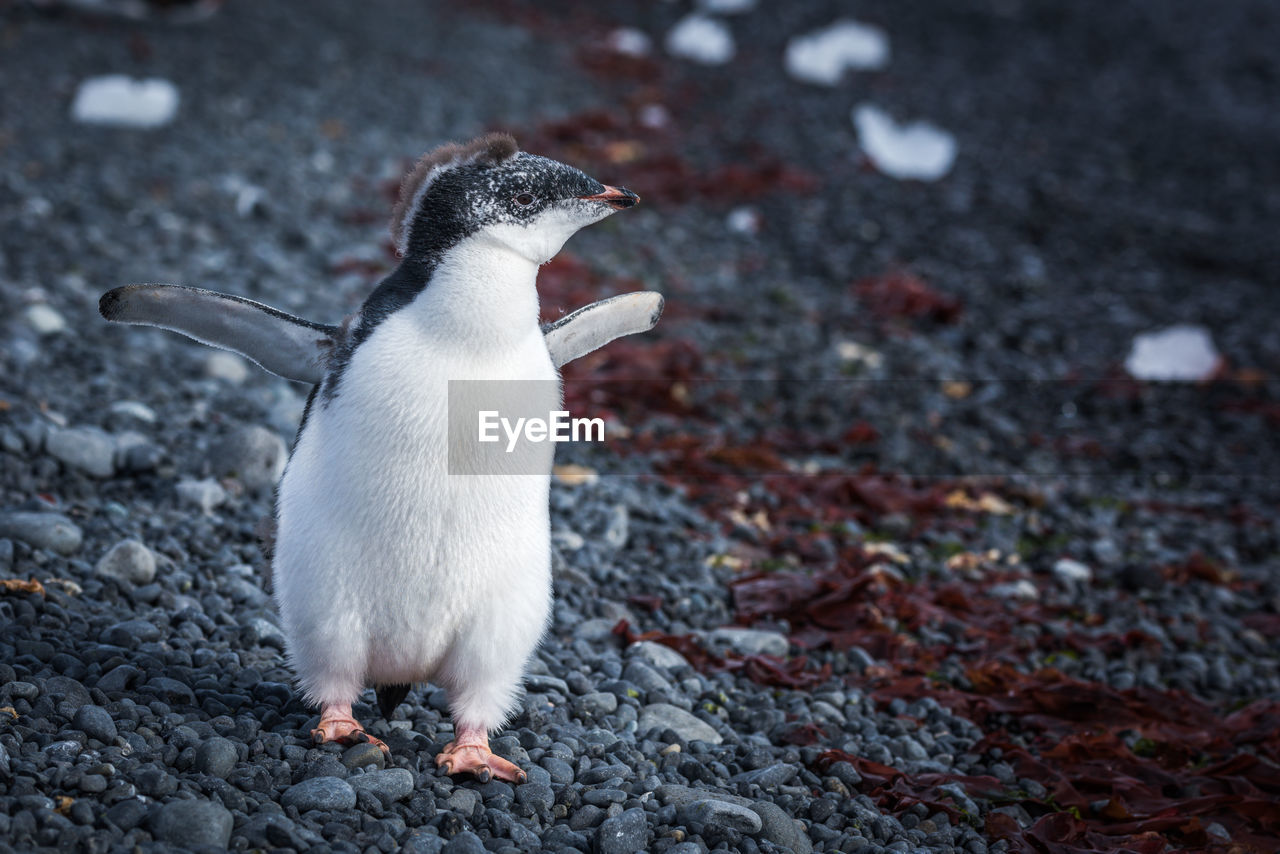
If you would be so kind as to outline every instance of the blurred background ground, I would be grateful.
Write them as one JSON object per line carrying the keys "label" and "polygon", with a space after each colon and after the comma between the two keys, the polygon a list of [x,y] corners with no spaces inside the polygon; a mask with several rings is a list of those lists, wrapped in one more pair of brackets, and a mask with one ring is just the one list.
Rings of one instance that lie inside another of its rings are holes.
{"label": "blurred background ground", "polygon": [[[644,286],[662,291],[669,306],[655,334],[617,343],[566,373],[575,411],[608,415],[630,435],[564,458],[599,471],[590,485],[559,484],[552,505],[563,562],[545,679],[532,689],[518,750],[569,753],[608,765],[587,739],[582,697],[638,690],[622,708],[671,702],[698,710],[726,739],[722,755],[664,764],[658,751],[673,743],[601,712],[601,729],[627,734],[611,756],[630,768],[619,790],[591,768],[552,783],[566,813],[522,816],[548,846],[557,825],[603,851],[608,821],[652,847],[784,845],[745,828],[718,836],[688,811],[649,809],[638,801],[652,775],[665,785],[706,785],[803,820],[810,845],[848,849],[1268,845],[1278,823],[1275,733],[1264,732],[1280,691],[1277,544],[1280,13],[1270,3],[1037,2],[705,4],[716,33],[729,33],[732,56],[713,65],[672,54],[666,39],[691,11],[687,3],[229,3],[199,24],[6,3],[0,18],[0,298],[3,302],[4,541],[10,577],[71,578],[86,592],[31,594],[3,615],[14,628],[8,786],[12,846],[107,825],[106,811],[143,794],[134,840],[164,839],[159,804],[217,796],[240,840],[277,795],[260,783],[251,805],[142,740],[173,790],[133,779],[148,762],[122,768],[104,797],[62,771],[47,745],[76,738],[87,751],[116,749],[73,725],[47,680],[70,677],[97,704],[138,700],[137,685],[98,683],[124,662],[145,688],[167,665],[193,690],[135,706],[135,723],[171,744],[179,721],[203,723],[245,750],[284,792],[325,757],[284,753],[307,713],[287,694],[265,718],[262,699],[242,684],[203,690],[199,649],[217,649],[224,680],[287,682],[257,570],[232,577],[225,566],[260,565],[251,529],[270,498],[226,465],[227,439],[257,427],[290,438],[307,391],[163,332],[107,328],[96,299],[111,286],[144,280],[187,283],[234,293],[331,323],[351,311],[392,266],[386,220],[399,178],[411,158],[442,141],[510,129],[526,148],[627,186],[645,201],[577,238],[541,276],[544,316]],[[446,733],[429,691],[411,713],[417,799],[383,804],[385,828],[342,819],[359,849],[474,832],[493,849],[522,837],[489,815],[503,813],[501,792],[476,807],[445,806],[455,789],[419,760]],[[928,120],[955,141],[956,160],[938,181],[896,180],[875,167],[850,113],[874,104],[898,122]],[[831,87],[796,80],[782,61],[790,40],[849,17],[882,28],[891,52],[881,68],[847,71]],[[152,129],[76,121],[72,103],[86,80],[106,73],[168,81],[179,96],[176,113]],[[1138,335],[1191,323],[1208,335],[1218,361],[1199,383],[1140,383],[1123,367]],[[635,688],[637,654],[607,632],[620,618],[688,659],[665,686]],[[155,579],[133,584],[101,571],[98,560],[116,541],[134,537],[162,557]],[[761,649],[705,651],[714,628],[750,624],[784,636],[784,659],[760,658]],[[60,513],[84,535],[68,554],[14,515]],[[156,648],[133,652],[108,630],[133,615],[162,620]],[[63,794],[91,803],[65,829],[33,799]],[[739,778],[775,764],[800,770],[779,785]],[[331,820],[287,816],[303,841]]]}

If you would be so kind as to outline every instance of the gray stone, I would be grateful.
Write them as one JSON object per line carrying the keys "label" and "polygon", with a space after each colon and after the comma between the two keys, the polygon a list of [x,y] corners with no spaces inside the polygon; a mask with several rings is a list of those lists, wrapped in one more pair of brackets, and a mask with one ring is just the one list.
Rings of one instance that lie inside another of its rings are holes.
{"label": "gray stone", "polygon": [[757,785],[764,789],[769,789],[786,784],[800,772],[798,767],[783,763],[776,763],[765,767],[741,773],[731,778],[731,782],[743,782]]}
{"label": "gray stone", "polygon": [[579,715],[594,718],[602,717],[611,714],[617,710],[618,702],[616,695],[606,692],[595,692],[581,696],[575,702],[575,707]]}
{"label": "gray stone", "polygon": [[185,478],[176,484],[176,491],[179,499],[184,503],[197,507],[207,514],[227,501],[227,494],[221,485],[215,480],[211,478],[200,480]]}
{"label": "gray stone", "polygon": [[709,638],[712,644],[726,646],[744,655],[766,654],[776,656],[785,656],[789,649],[789,641],[785,636],[777,632],[737,627],[722,627],[711,632]]}
{"label": "gray stone", "polygon": [[459,788],[454,790],[444,802],[445,808],[468,818],[474,813],[476,807],[480,800],[479,794],[471,789]]}
{"label": "gray stone", "polygon": [[131,648],[141,643],[158,641],[161,637],[161,630],[148,620],[135,619],[125,621],[112,625],[103,632],[100,638],[101,642],[127,648]]}
{"label": "gray stone", "polygon": [[592,643],[597,643],[609,640],[613,635],[613,628],[618,621],[604,618],[594,618],[580,622],[574,627],[573,634],[575,638]]}
{"label": "gray stone", "polygon": [[552,783],[559,785],[572,783],[576,777],[573,766],[563,760],[553,756],[542,757],[541,765],[548,773]]}
{"label": "gray stone", "polygon": [[400,854],[440,854],[446,843],[436,832],[434,828],[421,828],[412,832],[402,845],[400,849]]}
{"label": "gray stone", "polygon": [[32,546],[64,555],[71,555],[78,551],[83,541],[82,530],[66,516],[56,513],[32,512],[14,512],[0,514],[0,536],[14,538]]}
{"label": "gray stone", "polygon": [[63,701],[77,707],[90,704],[92,700],[88,690],[85,686],[75,679],[64,676],[54,676],[45,680],[44,687],[44,693],[51,696],[56,695],[61,695]]}
{"label": "gray stone", "polygon": [[145,435],[132,431],[127,431],[115,436],[117,468],[127,472],[142,472],[154,470],[163,458],[164,452],[158,445]]}
{"label": "gray stone", "polygon": [[794,819],[778,805],[767,801],[756,801],[750,806],[762,820],[760,836],[774,843],[779,849],[799,854],[810,854],[813,850],[812,842],[804,830],[803,825]]}
{"label": "gray stone", "polygon": [[273,431],[258,425],[252,425],[235,430],[226,436],[211,449],[209,459],[214,474],[220,477],[235,476],[249,491],[262,493],[274,488],[284,470],[288,455],[287,447],[281,437]]}
{"label": "gray stone", "polygon": [[651,641],[641,641],[631,645],[628,649],[628,654],[638,658],[652,665],[668,669],[675,669],[689,666],[689,662],[682,654],[667,646]]}
{"label": "gray stone", "polygon": [[649,833],[644,809],[633,808],[603,822],[595,833],[595,854],[633,854],[633,852],[647,850]]}
{"label": "gray stone", "polygon": [[238,760],[238,755],[235,745],[228,739],[221,737],[214,737],[201,742],[197,748],[194,763],[196,770],[209,775],[225,779],[234,768]]}
{"label": "gray stone", "polygon": [[645,706],[640,713],[638,725],[638,733],[645,733],[653,728],[674,730],[685,741],[701,740],[713,744],[720,744],[723,740],[722,736],[711,726],[696,717],[691,713],[666,703],[656,703]]}
{"label": "gray stone", "polygon": [[683,823],[691,825],[708,824],[723,826],[747,834],[757,833],[762,827],[762,820],[756,812],[745,806],[714,799],[691,800],[678,808],[678,817]]}
{"label": "gray stone", "polygon": [[760,836],[772,842],[782,849],[801,854],[812,854],[812,843],[802,826],[781,808],[769,801],[755,801],[738,796],[707,789],[696,789],[685,786],[668,784],[657,787],[656,794],[663,805],[673,804],[679,809],[682,805],[699,800],[713,799],[749,808],[761,818]]}
{"label": "gray stone", "polygon": [[625,546],[629,538],[629,512],[627,506],[622,503],[614,506],[603,535],[604,542],[609,548],[620,549]]}
{"label": "gray stone", "polygon": [[345,810],[354,808],[356,803],[356,792],[345,780],[330,776],[307,779],[288,788],[281,797],[281,804],[285,806],[295,806],[301,813],[310,810]]}
{"label": "gray stone", "polygon": [[642,661],[632,660],[625,667],[622,675],[624,679],[631,682],[646,692],[659,692],[669,696],[676,692],[670,682],[657,672],[654,668]]}
{"label": "gray stone", "polygon": [[83,705],[77,711],[72,722],[72,726],[89,737],[108,745],[113,744],[118,734],[114,721],[109,713],[101,707],[96,705]]}
{"label": "gray stone", "polygon": [[[386,754],[379,746],[371,742],[366,741],[352,746],[344,751],[341,761],[343,766],[351,770],[372,765],[379,769],[383,769],[386,764]],[[353,779],[349,779],[353,786],[355,785]],[[412,789],[412,776],[409,783]]]}
{"label": "gray stone", "polygon": [[526,689],[532,693],[542,693],[548,691],[555,691],[567,698],[573,695],[564,679],[543,674],[527,674],[524,678]]}
{"label": "gray stone", "polygon": [[111,416],[144,424],[154,424],[157,420],[156,412],[144,403],[134,400],[121,400],[111,404],[108,410]]}
{"label": "gray stone", "polygon": [[98,562],[95,568],[96,574],[118,579],[133,585],[145,585],[154,579],[156,572],[156,561],[154,553],[144,544],[134,539],[125,539],[114,545]]}
{"label": "gray stone", "polygon": [[554,803],[554,793],[550,785],[540,784],[531,782],[518,787],[515,792],[515,801],[541,815],[549,812]]}
{"label": "gray stone", "polygon": [[257,616],[247,620],[245,624],[248,630],[249,643],[261,646],[271,646],[283,651],[286,647],[286,640],[281,629],[265,617]]}
{"label": "gray stone", "polygon": [[346,782],[355,790],[365,790],[377,794],[382,800],[392,802],[403,800],[414,792],[414,777],[412,772],[403,768],[393,768],[350,776]]}
{"label": "gray stone", "polygon": [[179,800],[161,806],[152,821],[152,830],[158,840],[186,848],[204,845],[225,849],[229,843],[233,827],[233,817],[230,811],[219,802],[203,800]]}
{"label": "gray stone", "polygon": [[111,435],[96,427],[74,427],[70,428],[51,428],[46,438],[45,446],[48,453],[67,466],[98,478],[110,478],[115,472],[116,443]]}
{"label": "gray stone", "polygon": [[625,779],[632,777],[632,770],[627,766],[619,763],[596,766],[581,773],[578,778],[579,782],[588,785],[600,784],[617,777]]}
{"label": "gray stone", "polygon": [[468,830],[464,830],[458,834],[441,849],[442,854],[487,854],[485,847],[479,837],[474,833]]}

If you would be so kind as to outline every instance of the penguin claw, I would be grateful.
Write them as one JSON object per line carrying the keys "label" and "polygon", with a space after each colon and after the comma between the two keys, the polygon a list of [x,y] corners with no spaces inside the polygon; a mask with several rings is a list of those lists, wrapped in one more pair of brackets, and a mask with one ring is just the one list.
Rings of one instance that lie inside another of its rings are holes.
{"label": "penguin claw", "polygon": [[363,730],[355,719],[351,715],[325,709],[322,714],[318,727],[310,731],[314,744],[319,745],[330,742],[346,745],[353,745],[368,742],[376,745],[389,757],[391,752],[388,746],[382,741]]}
{"label": "penguin claw", "polygon": [[493,755],[486,746],[473,744],[457,745],[451,741],[436,758],[436,765],[448,775],[469,773],[475,776],[479,782],[486,783],[496,778],[515,783],[523,783],[527,781],[527,774],[513,763],[501,757]]}

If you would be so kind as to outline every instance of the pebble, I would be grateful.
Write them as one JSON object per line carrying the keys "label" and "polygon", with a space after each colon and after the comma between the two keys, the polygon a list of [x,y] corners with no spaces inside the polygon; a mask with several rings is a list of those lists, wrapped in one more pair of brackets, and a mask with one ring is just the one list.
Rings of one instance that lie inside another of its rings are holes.
{"label": "pebble", "polygon": [[629,656],[636,657],[654,666],[672,670],[688,667],[690,663],[681,653],[667,646],[651,641],[641,641],[633,644],[627,650]]}
{"label": "pebble", "polygon": [[66,327],[66,320],[61,314],[49,305],[42,303],[37,303],[27,307],[23,313],[24,320],[35,332],[41,335],[52,335],[63,331]]}
{"label": "pebble", "polygon": [[385,768],[386,762],[386,754],[379,746],[371,742],[366,741],[352,746],[343,752],[341,761],[342,765],[351,770],[372,765],[379,769]]}
{"label": "pebble", "polygon": [[1067,558],[1058,559],[1053,565],[1052,570],[1055,577],[1063,583],[1086,583],[1092,579],[1092,571],[1086,564]]}
{"label": "pebble", "polygon": [[234,823],[232,813],[220,803],[209,800],[178,800],[164,805],[159,808],[152,822],[152,828],[157,840],[183,847],[211,846],[224,849],[228,847]]}
{"label": "pebble", "polygon": [[744,655],[762,655],[785,656],[789,650],[789,642],[786,636],[776,632],[736,627],[723,627],[710,632],[709,639],[712,644],[726,646]]}
{"label": "pebble", "polygon": [[81,529],[67,517],[59,513],[27,512],[0,513],[0,536],[10,537],[40,548],[63,555],[74,555],[81,547],[83,536]]}
{"label": "pebble", "polygon": [[115,544],[96,564],[95,571],[98,575],[115,578],[133,585],[146,585],[154,579],[156,572],[156,559],[154,553],[145,545],[136,539],[125,539]]}
{"label": "pebble", "polygon": [[441,854],[486,854],[486,849],[480,838],[473,832],[465,830],[458,834],[441,849]]}
{"label": "pebble", "polygon": [[741,805],[713,799],[691,800],[679,806],[678,815],[681,822],[693,826],[710,824],[727,827],[743,833],[754,834],[762,829],[762,818],[753,810]]}
{"label": "pebble", "polygon": [[238,355],[227,351],[215,350],[205,358],[204,367],[204,372],[206,376],[213,379],[222,380],[234,385],[242,384],[249,376],[249,366],[246,360]]}
{"label": "pebble", "polygon": [[233,431],[213,446],[208,457],[214,474],[220,477],[235,476],[249,491],[261,493],[273,489],[282,475],[289,451],[280,436],[270,429],[257,425],[250,425]]}
{"label": "pebble", "polygon": [[237,764],[238,755],[234,744],[226,738],[214,737],[204,741],[197,747],[193,766],[199,771],[208,775],[224,779],[228,777]]}
{"label": "pebble", "polygon": [[575,699],[575,708],[580,715],[593,718],[601,717],[611,714],[617,710],[618,702],[616,695],[606,692],[594,692]]}
{"label": "pebble", "polygon": [[117,736],[117,729],[114,721],[107,710],[97,705],[83,705],[77,711],[72,722],[72,726],[91,738],[96,739],[104,744],[109,745],[113,744]]}
{"label": "pebble", "polygon": [[392,768],[350,776],[346,781],[353,790],[359,791],[363,790],[375,793],[385,802],[396,802],[407,798],[414,792],[414,774],[405,768]]}
{"label": "pebble", "polygon": [[604,821],[597,830],[595,837],[595,854],[633,854],[633,852],[647,850],[648,846],[648,828],[645,811],[639,808],[632,808]]}
{"label": "pebble", "polygon": [[692,714],[677,707],[666,703],[656,703],[645,706],[640,713],[638,731],[643,733],[655,728],[660,730],[671,729],[685,741],[703,741],[713,744],[720,744],[723,740],[722,736],[712,727]]}
{"label": "pebble", "polygon": [[111,435],[96,427],[74,427],[70,428],[51,428],[46,436],[45,446],[47,453],[71,468],[78,470],[97,478],[110,478],[115,472],[116,442]]}
{"label": "pebble", "polygon": [[209,478],[199,480],[186,478],[179,481],[176,487],[176,491],[180,500],[196,507],[208,514],[226,502],[227,495],[223,487],[216,480]]}
{"label": "pebble", "polygon": [[285,806],[294,806],[301,812],[312,810],[346,810],[354,808],[356,804],[356,792],[349,783],[340,778],[332,776],[324,776],[307,779],[286,789],[281,798],[281,804]]}

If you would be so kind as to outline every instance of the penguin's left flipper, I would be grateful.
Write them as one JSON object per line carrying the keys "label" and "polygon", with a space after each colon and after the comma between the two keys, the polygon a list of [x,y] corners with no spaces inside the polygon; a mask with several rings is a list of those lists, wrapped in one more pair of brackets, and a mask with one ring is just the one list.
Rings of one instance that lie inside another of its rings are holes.
{"label": "penguin's left flipper", "polygon": [[655,326],[661,315],[664,303],[663,297],[656,292],[644,291],[624,294],[589,304],[542,328],[553,363],[558,368],[599,348],[620,337],[647,331]]}
{"label": "penguin's left flipper", "polygon": [[193,287],[157,284],[134,284],[113,289],[102,296],[99,303],[100,314],[109,321],[154,326],[178,332],[206,344],[239,353],[272,373],[290,380],[318,384],[324,377],[328,354],[341,335],[340,327],[313,323],[252,300]]}

